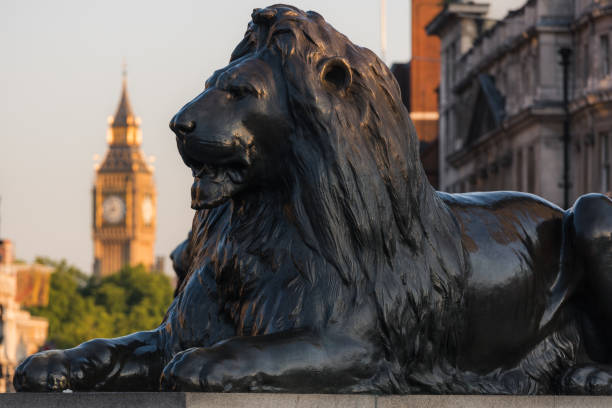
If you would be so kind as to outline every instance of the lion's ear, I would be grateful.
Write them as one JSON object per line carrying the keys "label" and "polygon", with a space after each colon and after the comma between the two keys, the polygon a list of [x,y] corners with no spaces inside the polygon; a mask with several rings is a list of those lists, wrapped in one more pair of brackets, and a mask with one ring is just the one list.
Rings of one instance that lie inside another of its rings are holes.
{"label": "lion's ear", "polygon": [[349,65],[345,59],[338,57],[333,57],[324,60],[321,64],[320,74],[321,80],[328,87],[335,91],[342,91],[347,89],[351,86],[352,80],[352,71]]}

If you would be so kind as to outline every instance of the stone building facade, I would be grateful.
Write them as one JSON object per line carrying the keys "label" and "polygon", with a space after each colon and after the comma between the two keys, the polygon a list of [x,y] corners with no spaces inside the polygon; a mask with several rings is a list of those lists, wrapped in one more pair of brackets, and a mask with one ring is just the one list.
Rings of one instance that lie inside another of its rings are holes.
{"label": "stone building facade", "polygon": [[563,126],[566,111],[563,101],[563,72],[559,51],[563,48],[571,50],[569,71],[570,171],[569,195],[571,204],[576,197],[587,192],[610,190],[609,164],[612,126],[612,86],[609,44],[612,33],[612,0],[529,0],[519,8],[510,12],[499,21],[488,18],[489,3],[451,2],[427,25],[428,34],[440,36],[442,68],[440,79],[440,190],[453,192],[496,190],[516,190],[536,193],[562,206],[565,186],[563,182],[564,157]]}
{"label": "stone building facade", "polygon": [[[44,318],[31,316],[29,312],[21,309],[21,305],[18,300],[28,288],[23,286],[28,280],[19,279],[24,274],[30,276],[35,273],[43,278],[38,281],[46,281],[48,285],[48,278],[51,273],[51,268],[40,265],[31,265],[15,263],[13,259],[13,248],[10,240],[0,240],[0,392],[12,391],[12,376],[15,368],[25,357],[38,351],[45,343],[48,331],[48,321]],[[48,302],[48,287],[46,290]],[[36,305],[36,301],[29,304]]]}

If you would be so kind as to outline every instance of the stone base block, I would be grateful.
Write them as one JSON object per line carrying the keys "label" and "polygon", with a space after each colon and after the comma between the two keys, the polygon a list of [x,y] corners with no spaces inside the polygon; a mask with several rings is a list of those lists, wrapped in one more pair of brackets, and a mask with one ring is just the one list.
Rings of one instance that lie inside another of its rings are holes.
{"label": "stone base block", "polygon": [[94,392],[84,393],[41,394],[34,393],[0,394],[0,408],[143,408],[237,408],[241,407],[256,408],[450,408],[612,408],[612,397],[536,396],[458,396],[448,395],[442,396],[420,395],[398,396],[304,394],[227,394],[205,393],[111,393]]}

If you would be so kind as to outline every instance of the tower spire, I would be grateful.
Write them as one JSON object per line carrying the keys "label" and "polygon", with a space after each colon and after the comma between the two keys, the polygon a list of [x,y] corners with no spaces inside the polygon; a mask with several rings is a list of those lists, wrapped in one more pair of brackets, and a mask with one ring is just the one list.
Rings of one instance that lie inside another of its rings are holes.
{"label": "tower spire", "polygon": [[127,59],[123,58],[122,65],[122,76],[123,82],[125,85],[127,78],[127,65],[126,60]]}
{"label": "tower spire", "polygon": [[124,127],[136,124],[135,123],[135,116],[132,110],[127,89],[127,66],[124,59],[122,66],[122,88],[120,101],[112,123],[112,127]]}
{"label": "tower spire", "polygon": [[116,112],[110,123],[109,133],[107,137],[110,145],[140,145],[141,141],[141,135],[139,127],[140,121],[135,115],[132,109],[127,88],[127,66],[124,59],[122,63],[122,87],[120,99]]}
{"label": "tower spire", "polygon": [[122,89],[121,100],[126,99],[128,103],[128,107],[129,105],[129,101],[127,93],[127,63],[125,57],[124,57],[122,61],[121,67],[122,71],[121,76],[122,74]]}

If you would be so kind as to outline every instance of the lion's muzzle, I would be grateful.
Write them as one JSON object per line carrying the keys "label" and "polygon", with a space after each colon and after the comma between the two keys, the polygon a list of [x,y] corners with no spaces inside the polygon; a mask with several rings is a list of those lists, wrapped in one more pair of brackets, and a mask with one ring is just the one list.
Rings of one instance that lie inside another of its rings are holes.
{"label": "lion's muzzle", "polygon": [[188,104],[171,119],[170,127],[175,134],[178,150],[185,164],[191,168],[194,181],[191,190],[192,201],[191,206],[196,210],[215,207],[229,199],[244,187],[247,171],[250,165],[248,146],[250,135],[242,129],[225,126],[228,123],[209,116],[212,109],[207,109],[218,101],[218,92],[205,92]]}

